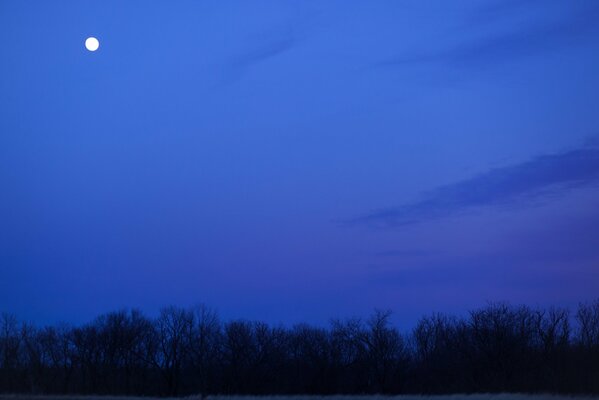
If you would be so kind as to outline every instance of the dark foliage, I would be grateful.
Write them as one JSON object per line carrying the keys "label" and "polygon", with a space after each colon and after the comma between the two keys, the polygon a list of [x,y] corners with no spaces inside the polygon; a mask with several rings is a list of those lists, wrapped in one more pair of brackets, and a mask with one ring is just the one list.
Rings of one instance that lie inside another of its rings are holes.
{"label": "dark foliage", "polygon": [[599,393],[599,301],[581,304],[572,316],[568,310],[553,308],[546,310],[497,303],[471,312],[465,319],[436,314],[421,319],[411,333],[403,335],[390,324],[390,312],[376,311],[366,322],[359,319],[333,320],[327,329],[301,324],[288,328],[241,320],[222,323],[214,311],[202,306],[191,310],[172,307],[164,308],[156,319],[151,319],[136,311],[120,311],[101,316],[91,323],[80,327],[59,326],[39,328],[19,322],[12,315],[4,314],[0,317],[0,392],[13,393],[152,395],[221,394],[307,394],[509,392]]}

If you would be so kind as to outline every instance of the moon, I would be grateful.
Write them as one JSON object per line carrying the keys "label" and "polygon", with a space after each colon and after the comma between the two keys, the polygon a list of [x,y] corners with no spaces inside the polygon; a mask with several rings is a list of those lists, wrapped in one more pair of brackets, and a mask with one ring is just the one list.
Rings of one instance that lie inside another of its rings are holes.
{"label": "moon", "polygon": [[85,43],[85,47],[86,47],[88,51],[92,52],[96,51],[99,47],[99,42],[97,38],[93,37],[90,37],[86,39]]}

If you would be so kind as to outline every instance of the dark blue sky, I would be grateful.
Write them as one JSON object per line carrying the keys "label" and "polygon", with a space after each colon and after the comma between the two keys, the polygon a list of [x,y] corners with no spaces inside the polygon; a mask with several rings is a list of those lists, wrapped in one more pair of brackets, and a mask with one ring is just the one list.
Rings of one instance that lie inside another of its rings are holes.
{"label": "dark blue sky", "polygon": [[[599,294],[599,6],[596,0],[412,1],[40,1],[1,0],[0,15],[0,309],[34,321],[87,321],[99,313],[123,307],[139,307],[151,314],[166,303],[187,306],[202,302],[219,309],[225,318],[255,318],[275,322],[324,322],[332,316],[364,315],[376,307],[393,309],[397,320],[408,325],[421,314],[433,311],[461,312],[489,301],[568,306]],[[83,44],[88,36],[99,37],[100,50],[88,53]]]}

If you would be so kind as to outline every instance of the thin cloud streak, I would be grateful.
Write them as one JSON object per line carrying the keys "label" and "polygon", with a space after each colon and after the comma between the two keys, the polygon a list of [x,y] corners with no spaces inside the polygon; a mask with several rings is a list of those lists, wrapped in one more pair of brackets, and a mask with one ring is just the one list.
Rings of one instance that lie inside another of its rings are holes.
{"label": "thin cloud streak", "polygon": [[383,251],[375,253],[376,256],[381,257],[387,257],[394,258],[392,257],[407,258],[417,258],[429,256],[433,255],[437,255],[438,253],[437,251],[423,250],[386,250],[388,251]]}
{"label": "thin cloud streak", "polygon": [[556,154],[539,156],[520,164],[494,169],[469,179],[437,188],[421,200],[410,204],[378,211],[347,221],[350,225],[365,224],[388,227],[402,226],[436,218],[446,217],[460,212],[479,207],[503,205],[516,205],[527,204],[536,199],[542,199],[569,188],[591,184],[599,182],[599,148],[583,148]]}
{"label": "thin cloud streak", "polygon": [[296,42],[292,37],[286,37],[279,40],[266,43],[262,46],[254,49],[244,54],[239,56],[230,63],[235,68],[239,68],[244,69],[261,62],[277,56],[293,48]]}
{"label": "thin cloud streak", "polygon": [[[419,64],[445,64],[456,67],[480,67],[534,54],[568,44],[574,39],[582,39],[591,37],[599,32],[597,21],[599,17],[599,6],[595,3],[584,7],[579,11],[556,21],[536,23],[528,26],[523,29],[490,35],[485,38],[464,42],[449,49],[436,52],[406,54],[379,62],[375,67],[398,67]],[[516,3],[521,6],[521,1]]]}

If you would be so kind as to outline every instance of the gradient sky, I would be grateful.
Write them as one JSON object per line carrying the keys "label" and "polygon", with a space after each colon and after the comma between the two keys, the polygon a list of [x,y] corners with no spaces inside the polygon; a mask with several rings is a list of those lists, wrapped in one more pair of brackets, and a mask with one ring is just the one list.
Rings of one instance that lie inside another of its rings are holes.
{"label": "gradient sky", "polygon": [[[100,313],[124,307],[138,307],[151,314],[166,304],[189,306],[203,302],[218,309],[225,318],[260,319],[275,323],[326,322],[329,317],[367,314],[376,307],[393,309],[397,322],[409,325],[420,315],[434,311],[461,312],[489,301],[568,306],[597,297],[599,290],[599,2],[593,0],[411,1],[213,1],[1,0],[0,5],[0,309],[34,321],[88,321]],[[93,54],[83,44],[88,36],[98,36],[101,48]]]}

